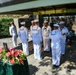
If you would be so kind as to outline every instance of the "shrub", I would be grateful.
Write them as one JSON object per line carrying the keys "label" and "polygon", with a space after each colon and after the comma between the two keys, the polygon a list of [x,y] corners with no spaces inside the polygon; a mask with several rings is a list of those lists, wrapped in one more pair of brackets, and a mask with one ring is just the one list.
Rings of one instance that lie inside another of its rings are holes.
{"label": "shrub", "polygon": [[14,20],[11,18],[0,18],[0,38],[3,38],[11,36],[9,34],[9,30],[10,22]]}

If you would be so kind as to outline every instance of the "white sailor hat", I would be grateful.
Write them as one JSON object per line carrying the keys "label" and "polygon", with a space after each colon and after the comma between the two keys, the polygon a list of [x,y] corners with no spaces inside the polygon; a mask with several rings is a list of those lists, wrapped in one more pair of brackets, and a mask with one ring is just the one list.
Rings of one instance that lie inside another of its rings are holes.
{"label": "white sailor hat", "polygon": [[61,21],[60,24],[65,24],[65,22],[63,21]]}
{"label": "white sailor hat", "polygon": [[34,20],[33,20],[30,22],[34,22]]}
{"label": "white sailor hat", "polygon": [[55,26],[58,27],[60,26],[58,24],[54,24],[54,28]]}
{"label": "white sailor hat", "polygon": [[25,22],[22,22],[19,24],[24,25],[25,25]]}
{"label": "white sailor hat", "polygon": [[47,19],[46,21],[45,19],[44,23],[48,23]]}
{"label": "white sailor hat", "polygon": [[39,20],[37,19],[35,19],[34,22],[39,22]]}

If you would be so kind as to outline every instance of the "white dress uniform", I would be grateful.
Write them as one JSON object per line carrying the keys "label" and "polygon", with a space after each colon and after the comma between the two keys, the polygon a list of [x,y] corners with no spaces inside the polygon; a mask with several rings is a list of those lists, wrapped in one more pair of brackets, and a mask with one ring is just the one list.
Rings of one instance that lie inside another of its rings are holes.
{"label": "white dress uniform", "polygon": [[62,48],[61,54],[65,54],[65,50],[66,42],[66,35],[70,34],[69,33],[67,28],[65,26],[64,28],[60,29],[62,28],[59,29],[63,37],[63,39],[61,41],[61,46],[62,44],[61,50]]}
{"label": "white dress uniform", "polygon": [[31,24],[30,29],[31,32],[33,26]]}
{"label": "white dress uniform", "polygon": [[[60,65],[60,61],[61,53],[61,42],[62,36],[59,30],[55,30],[51,31],[51,33],[49,34],[50,40],[51,38],[51,42],[52,54],[52,64],[58,66]],[[58,26],[57,24],[56,26]],[[55,25],[54,24],[54,26],[55,26]]]}
{"label": "white dress uniform", "polygon": [[32,27],[33,27],[31,24],[30,29],[30,36],[32,36],[31,31],[32,31]]}
{"label": "white dress uniform", "polygon": [[17,45],[17,33],[16,26],[12,25],[9,27],[9,32],[12,37],[13,46],[16,47]]}
{"label": "white dress uniform", "polygon": [[18,32],[18,36],[19,36],[22,42],[22,44],[23,52],[27,55],[29,55],[28,44],[28,31],[26,27],[22,26],[21,27]]}
{"label": "white dress uniform", "polygon": [[44,47],[44,51],[50,51],[50,43],[49,34],[51,31],[51,27],[49,26],[46,27],[44,26],[43,25],[42,30],[43,41]]}
{"label": "white dress uniform", "polygon": [[37,25],[33,26],[31,32],[32,36],[31,34],[32,37],[34,49],[34,58],[39,60],[43,59],[41,57],[41,47],[42,37],[42,33],[41,28]]}

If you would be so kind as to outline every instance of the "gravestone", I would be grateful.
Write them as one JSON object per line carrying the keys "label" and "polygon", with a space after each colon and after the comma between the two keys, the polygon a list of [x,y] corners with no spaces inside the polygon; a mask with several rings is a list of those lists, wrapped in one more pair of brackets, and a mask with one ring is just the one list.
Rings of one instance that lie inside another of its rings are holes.
{"label": "gravestone", "polygon": [[8,47],[7,43],[3,42],[3,45],[4,49],[8,51]]}

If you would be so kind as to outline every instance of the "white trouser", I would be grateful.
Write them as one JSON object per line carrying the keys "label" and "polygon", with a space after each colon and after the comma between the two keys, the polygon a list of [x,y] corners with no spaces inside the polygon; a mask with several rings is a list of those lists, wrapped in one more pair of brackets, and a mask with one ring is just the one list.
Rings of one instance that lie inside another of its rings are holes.
{"label": "white trouser", "polygon": [[40,60],[41,58],[41,44],[33,44],[34,46],[34,58]]}
{"label": "white trouser", "polygon": [[66,39],[62,39],[61,42],[61,54],[65,54],[65,49],[66,43]]}
{"label": "white trouser", "polygon": [[22,47],[23,51],[26,56],[29,55],[28,45],[28,41],[27,43],[22,43]]}
{"label": "white trouser", "polygon": [[43,38],[44,50],[45,51],[50,51],[50,39],[48,38]]}
{"label": "white trouser", "polygon": [[17,45],[17,36],[12,36],[12,38],[13,46],[16,47]]}
{"label": "white trouser", "polygon": [[60,65],[60,61],[61,53],[61,48],[56,46],[54,47],[52,47],[52,64],[58,66]]}

